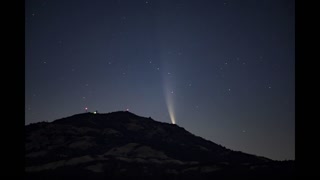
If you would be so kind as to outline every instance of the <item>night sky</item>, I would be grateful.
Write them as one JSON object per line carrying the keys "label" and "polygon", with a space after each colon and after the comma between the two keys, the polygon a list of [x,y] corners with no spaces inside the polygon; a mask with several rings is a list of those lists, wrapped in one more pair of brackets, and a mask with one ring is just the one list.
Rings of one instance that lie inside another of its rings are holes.
{"label": "night sky", "polygon": [[231,149],[245,152],[278,160],[295,159],[295,5],[293,0],[77,0],[26,0],[25,23],[25,124],[43,121],[50,121],[84,112],[86,107],[91,111],[97,110],[101,113],[127,110],[138,115],[152,118],[158,121],[170,123],[174,119],[176,124],[195,134]]}

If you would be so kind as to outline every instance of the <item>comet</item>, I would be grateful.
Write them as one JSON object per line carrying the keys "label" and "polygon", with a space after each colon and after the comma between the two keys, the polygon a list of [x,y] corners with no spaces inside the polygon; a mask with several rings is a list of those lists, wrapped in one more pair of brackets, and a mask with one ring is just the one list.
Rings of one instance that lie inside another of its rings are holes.
{"label": "comet", "polygon": [[166,102],[169,114],[172,124],[176,124],[175,116],[174,111],[174,106],[172,96],[170,96],[170,93],[166,93]]}
{"label": "comet", "polygon": [[[164,73],[166,74],[163,74],[163,87],[164,93],[166,104],[168,111],[170,119],[172,124],[176,124],[175,112],[174,105],[174,99],[175,95],[173,89],[174,88],[172,83],[173,81],[173,79],[168,77],[168,74]],[[169,75],[170,77],[170,74]]]}
{"label": "comet", "polygon": [[167,105],[169,113],[169,114],[172,124],[176,124],[175,115],[174,114],[173,105],[169,103]]}

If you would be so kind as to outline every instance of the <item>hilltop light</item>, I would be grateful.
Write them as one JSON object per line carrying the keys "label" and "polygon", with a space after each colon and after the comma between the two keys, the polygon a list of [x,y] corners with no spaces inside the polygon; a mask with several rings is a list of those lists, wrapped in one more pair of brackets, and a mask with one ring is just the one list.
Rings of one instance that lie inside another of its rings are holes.
{"label": "hilltop light", "polygon": [[93,114],[97,114],[96,110],[95,112],[94,110]]}

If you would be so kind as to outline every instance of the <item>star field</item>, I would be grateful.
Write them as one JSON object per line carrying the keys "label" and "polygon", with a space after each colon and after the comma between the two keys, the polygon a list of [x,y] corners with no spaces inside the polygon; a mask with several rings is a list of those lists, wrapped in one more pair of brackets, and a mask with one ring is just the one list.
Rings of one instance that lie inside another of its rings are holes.
{"label": "star field", "polygon": [[65,1],[27,0],[25,15],[25,59],[26,65],[25,124],[43,121],[49,121],[79,113],[97,110],[102,113],[123,110],[171,124],[168,106],[172,106],[176,124],[197,135],[232,149],[280,160],[295,158],[295,88],[294,70],[295,56],[294,1],[284,0],[242,0],[184,0],[91,0]]}

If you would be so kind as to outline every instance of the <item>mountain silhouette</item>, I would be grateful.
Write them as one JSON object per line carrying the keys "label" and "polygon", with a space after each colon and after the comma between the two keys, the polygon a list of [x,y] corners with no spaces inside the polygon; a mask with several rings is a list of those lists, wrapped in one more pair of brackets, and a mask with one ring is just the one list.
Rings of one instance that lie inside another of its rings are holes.
{"label": "mountain silhouette", "polygon": [[50,122],[42,122],[31,124],[25,126],[26,140],[25,170],[27,179],[67,179],[71,178],[84,179],[198,179],[205,179],[235,177],[267,179],[275,177],[294,177],[294,161],[276,161],[266,158],[228,149],[220,145],[195,135],[176,125],[156,121],[151,118],[141,117],[127,111],[119,111],[105,114],[89,113],[78,114]]}

